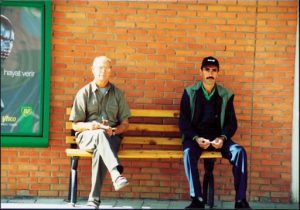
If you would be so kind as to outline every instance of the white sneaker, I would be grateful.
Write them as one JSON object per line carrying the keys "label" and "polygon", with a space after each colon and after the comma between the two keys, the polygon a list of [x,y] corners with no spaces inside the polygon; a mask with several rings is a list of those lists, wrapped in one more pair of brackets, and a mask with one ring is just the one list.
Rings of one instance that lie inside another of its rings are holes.
{"label": "white sneaker", "polygon": [[119,176],[113,183],[113,185],[115,189],[115,191],[118,191],[129,184],[128,180],[124,177],[123,176]]}

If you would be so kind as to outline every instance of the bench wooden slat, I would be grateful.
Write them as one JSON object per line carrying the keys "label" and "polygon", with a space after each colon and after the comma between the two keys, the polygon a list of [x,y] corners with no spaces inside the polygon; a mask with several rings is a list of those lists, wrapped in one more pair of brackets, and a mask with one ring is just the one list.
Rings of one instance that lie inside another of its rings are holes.
{"label": "bench wooden slat", "polygon": [[66,123],[66,128],[67,130],[71,130],[72,128],[72,122],[68,121]]}
{"label": "bench wooden slat", "polygon": [[[141,137],[125,136],[122,141],[122,144],[132,144],[151,145],[181,145],[182,143],[182,142],[181,138],[177,138],[159,137]],[[76,143],[75,138],[74,136],[66,136],[66,143],[69,144],[74,144]]]}
{"label": "bench wooden slat", "polygon": [[76,143],[75,138],[75,136],[66,136],[66,143],[68,144],[72,144]]}
{"label": "bench wooden slat", "polygon": [[84,151],[86,150],[76,149],[66,149],[66,152],[67,156],[72,157],[72,156],[81,157],[92,157],[92,153],[90,152]]}
{"label": "bench wooden slat", "polygon": [[122,141],[122,144],[134,144],[151,145],[181,145],[182,143],[182,142],[181,138],[177,138],[159,137],[126,137],[126,135]]}
{"label": "bench wooden slat", "polygon": [[177,125],[170,125],[152,124],[144,124],[130,123],[129,126],[128,130],[131,131],[141,131],[158,132],[179,132],[179,129]]}
{"label": "bench wooden slat", "polygon": [[142,159],[149,158],[173,158],[177,159],[182,158],[183,154],[182,155],[182,151],[168,150],[121,150],[120,152],[119,150],[118,156],[121,158],[144,158]]}
{"label": "bench wooden slat", "polygon": [[[121,158],[178,158],[182,158],[182,151],[166,150],[122,150],[118,152],[118,157]],[[67,156],[89,157],[92,157],[92,153],[84,150],[78,149],[66,149],[66,152]]]}
{"label": "bench wooden slat", "polygon": [[[119,151],[118,156],[120,158],[181,158],[183,157],[183,153],[182,151],[168,150],[123,150]],[[66,152],[67,156],[89,157],[92,157],[92,153],[84,150],[78,149],[66,149]],[[222,158],[222,156],[220,152],[214,152],[206,151],[204,152],[203,152],[200,158]]]}
{"label": "bench wooden slat", "polygon": [[71,112],[72,108],[73,107],[67,107],[66,112],[67,115],[69,116]]}
{"label": "bench wooden slat", "polygon": [[222,156],[221,152],[215,151],[204,151],[203,153],[202,151],[201,158],[205,158],[203,159],[208,158],[222,158]]}
{"label": "bench wooden slat", "polygon": [[149,110],[151,109],[146,110],[142,109],[131,109],[131,113],[132,117],[149,117],[154,118],[152,117],[169,118],[179,118],[179,111],[177,110]]}
{"label": "bench wooden slat", "polygon": [[[179,116],[179,111],[177,110],[157,110],[151,109],[147,110],[141,109],[131,109],[131,113],[132,117],[157,117],[174,118],[178,118]],[[71,107],[68,107],[66,113],[68,115],[70,115],[71,111]]]}
{"label": "bench wooden slat", "polygon": [[[130,123],[129,126],[128,131],[143,131],[160,132],[179,132],[179,129],[177,125],[169,125],[151,124],[144,124]],[[66,129],[71,130],[72,128],[72,122],[66,122]]]}

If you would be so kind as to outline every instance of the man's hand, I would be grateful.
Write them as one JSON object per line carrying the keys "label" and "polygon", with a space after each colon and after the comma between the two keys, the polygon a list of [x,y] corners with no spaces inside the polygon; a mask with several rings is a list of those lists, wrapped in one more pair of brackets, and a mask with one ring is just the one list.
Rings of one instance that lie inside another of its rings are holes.
{"label": "man's hand", "polygon": [[102,129],[106,131],[110,129],[111,129],[111,127],[102,123],[100,123],[96,121],[91,121],[93,122],[88,122],[87,125],[87,129],[90,130]]}
{"label": "man's hand", "polygon": [[92,121],[92,122],[87,123],[87,129],[90,130],[95,130],[100,128],[101,127],[101,123],[100,123],[96,121]]}
{"label": "man's hand", "polygon": [[[107,122],[101,123],[96,121],[88,122],[80,122],[72,123],[72,129],[78,132],[82,132],[87,130],[91,130],[102,129],[110,136],[112,136],[114,134],[118,135],[126,131],[127,131],[128,127],[129,127],[129,123],[128,119],[126,119],[122,121],[121,124],[116,127],[113,128],[109,126]],[[114,129],[114,132],[113,131]]]}
{"label": "man's hand", "polygon": [[109,126],[106,130],[105,128],[105,132],[111,137],[113,133],[113,128]]}
{"label": "man's hand", "polygon": [[211,142],[212,146],[216,149],[221,149],[223,145],[224,141],[224,138],[222,137],[218,137]]}
{"label": "man's hand", "polygon": [[196,139],[196,140],[198,144],[201,148],[206,149],[210,146],[210,141],[207,139],[200,137]]}
{"label": "man's hand", "polygon": [[113,128],[108,125],[108,123],[101,123],[94,121],[92,121],[89,126],[89,130],[102,129],[110,136],[112,136],[113,132]]}

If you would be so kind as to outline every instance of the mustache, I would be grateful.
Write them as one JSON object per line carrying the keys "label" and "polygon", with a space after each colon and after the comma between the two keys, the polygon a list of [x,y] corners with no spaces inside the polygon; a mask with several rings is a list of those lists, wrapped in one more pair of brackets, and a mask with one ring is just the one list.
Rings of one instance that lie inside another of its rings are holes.
{"label": "mustache", "polygon": [[214,81],[215,78],[211,76],[205,78],[208,79],[213,79]]}

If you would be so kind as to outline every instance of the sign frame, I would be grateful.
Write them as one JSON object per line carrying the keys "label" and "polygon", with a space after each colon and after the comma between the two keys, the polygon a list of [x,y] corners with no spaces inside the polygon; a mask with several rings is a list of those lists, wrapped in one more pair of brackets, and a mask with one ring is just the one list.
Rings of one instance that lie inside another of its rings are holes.
{"label": "sign frame", "polygon": [[41,93],[40,98],[41,106],[41,110],[40,114],[41,120],[41,131],[39,135],[13,135],[1,134],[1,147],[48,147],[49,143],[49,133],[50,97],[51,59],[51,49],[52,17],[52,2],[48,0],[14,1],[9,0],[5,0],[0,3],[1,7],[36,7],[40,8],[41,12],[41,19],[42,23],[41,30],[41,38],[40,65],[41,77],[40,75],[41,85],[40,89]]}

